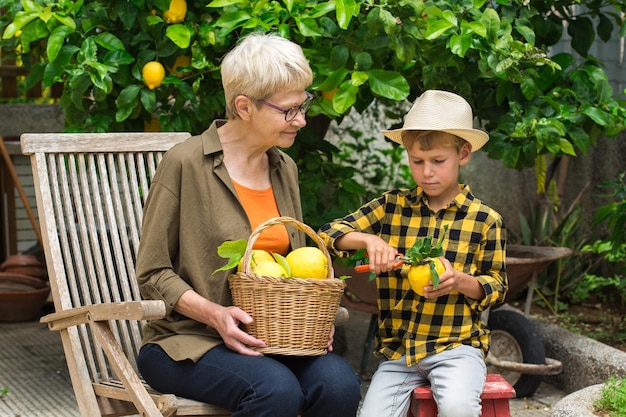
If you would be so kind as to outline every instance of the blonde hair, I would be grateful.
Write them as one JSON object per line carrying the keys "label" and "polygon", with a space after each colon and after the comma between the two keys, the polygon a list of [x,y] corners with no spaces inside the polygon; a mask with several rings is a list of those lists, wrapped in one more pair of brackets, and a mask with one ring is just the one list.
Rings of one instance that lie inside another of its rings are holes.
{"label": "blonde hair", "polygon": [[465,143],[470,143],[465,140],[457,136],[447,132],[439,131],[417,131],[407,130],[402,132],[402,144],[408,149],[417,142],[423,151],[429,151],[437,147],[454,147],[459,153]]}
{"label": "blonde hair", "polygon": [[226,103],[226,116],[230,119],[239,117],[235,108],[235,98],[240,95],[244,95],[253,99],[260,100],[265,99],[282,90],[304,90],[311,85],[313,77],[311,68],[300,46],[286,39],[274,34],[252,33],[241,39],[237,46],[225,55],[222,61],[221,74]]}

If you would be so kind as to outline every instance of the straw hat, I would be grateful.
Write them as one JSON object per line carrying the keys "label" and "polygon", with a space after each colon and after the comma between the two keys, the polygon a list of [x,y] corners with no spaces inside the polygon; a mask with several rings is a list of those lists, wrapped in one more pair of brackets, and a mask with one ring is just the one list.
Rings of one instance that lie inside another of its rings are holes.
{"label": "straw hat", "polygon": [[460,96],[450,92],[437,90],[427,90],[417,99],[405,117],[404,125],[401,129],[387,130],[381,131],[386,137],[402,145],[402,131],[441,131],[450,133],[464,139],[472,145],[472,152],[478,150],[490,139],[486,132],[473,128],[473,115],[472,110],[468,102]]}

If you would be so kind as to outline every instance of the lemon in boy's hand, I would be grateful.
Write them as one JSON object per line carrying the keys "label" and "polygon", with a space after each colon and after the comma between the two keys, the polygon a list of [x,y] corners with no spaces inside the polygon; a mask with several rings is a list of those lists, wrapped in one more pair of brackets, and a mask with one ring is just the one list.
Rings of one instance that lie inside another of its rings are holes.
{"label": "lemon in boy's hand", "polygon": [[409,282],[413,291],[422,296],[424,296],[424,287],[429,285],[433,278],[432,272],[430,268],[429,262],[434,262],[437,274],[441,274],[445,272],[445,267],[441,260],[437,258],[434,258],[423,264],[413,265],[409,268],[408,276]]}
{"label": "lemon in boy's hand", "polygon": [[165,76],[165,69],[161,63],[157,61],[150,61],[145,64],[142,69],[142,74],[144,81],[148,88],[152,90],[160,86]]}
{"label": "lemon in boy's hand", "polygon": [[290,252],[286,255],[286,259],[290,267],[292,277],[307,279],[305,278],[324,279],[328,277],[328,260],[324,253],[319,248],[313,247],[300,247]]}
{"label": "lemon in boy's hand", "polygon": [[287,273],[284,268],[277,263],[272,260],[270,261],[263,261],[257,264],[252,270],[255,274],[263,276],[276,277],[287,277]]}
{"label": "lemon in boy's hand", "polygon": [[[255,266],[262,262],[267,261],[275,262],[274,259],[270,253],[264,250],[260,249],[253,249],[251,252],[250,265],[250,269],[254,271]],[[242,272],[243,257],[239,262],[237,266],[237,272]]]}

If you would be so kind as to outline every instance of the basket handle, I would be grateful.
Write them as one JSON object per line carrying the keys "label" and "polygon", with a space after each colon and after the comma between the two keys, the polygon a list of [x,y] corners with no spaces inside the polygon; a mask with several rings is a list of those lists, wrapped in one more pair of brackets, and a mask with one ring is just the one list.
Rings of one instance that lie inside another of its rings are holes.
{"label": "basket handle", "polygon": [[327,259],[328,267],[328,279],[335,279],[334,274],[334,270],[332,266],[332,259],[324,241],[317,234],[311,227],[301,222],[294,218],[287,216],[281,216],[268,219],[257,226],[248,240],[242,263],[242,271],[248,275],[250,272],[250,264],[251,256],[254,244],[263,231],[277,225],[291,226],[303,232],[310,237],[315,242],[319,249],[323,252]]}

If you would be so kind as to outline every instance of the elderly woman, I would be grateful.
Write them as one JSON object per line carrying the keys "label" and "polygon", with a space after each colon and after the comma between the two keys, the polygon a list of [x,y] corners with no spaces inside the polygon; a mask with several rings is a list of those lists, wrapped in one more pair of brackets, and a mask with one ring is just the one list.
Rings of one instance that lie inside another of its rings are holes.
{"label": "elderly woman", "polygon": [[[151,321],[145,326],[143,343],[137,362],[141,374],[150,385],[159,391],[218,405],[233,412],[233,416],[276,417],[316,416],[321,417],[355,417],[360,399],[360,384],[349,364],[335,353],[312,357],[263,356],[253,348],[265,345],[241,329],[240,325],[253,321],[246,312],[232,305],[227,280],[230,271],[213,272],[226,262],[217,253],[217,246],[228,240],[248,239],[258,224],[272,217],[289,216],[302,220],[296,163],[277,147],[286,148],[293,144],[299,129],[306,125],[305,115],[314,97],[304,90],[312,83],[312,71],[299,46],[276,35],[253,34],[246,37],[224,57],[221,72],[226,101],[227,120],[215,120],[206,131],[173,148],[165,155],[155,175],[144,213],[143,228],[136,269],[143,298],[163,300],[168,308],[165,319]],[[305,245],[305,237],[301,232],[276,226],[262,232],[254,247],[285,254],[290,250]]]}

